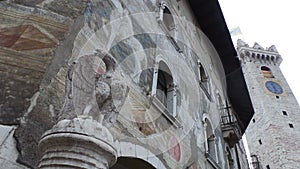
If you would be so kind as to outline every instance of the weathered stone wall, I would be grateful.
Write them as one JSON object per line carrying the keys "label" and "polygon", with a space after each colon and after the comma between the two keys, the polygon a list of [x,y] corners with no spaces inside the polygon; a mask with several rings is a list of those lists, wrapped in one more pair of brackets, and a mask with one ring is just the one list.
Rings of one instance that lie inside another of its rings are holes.
{"label": "weathered stone wall", "polygon": [[[0,40],[0,51],[5,51],[0,56],[6,59],[3,67],[7,66],[9,61],[18,55],[14,54],[7,56],[9,52],[14,52],[23,57],[29,55],[26,64],[20,68],[11,65],[17,72],[24,73],[30,78],[37,77],[28,84],[28,94],[21,93],[23,85],[15,82],[18,78],[14,78],[12,84],[7,80],[2,81],[3,86],[9,86],[3,97],[3,106],[12,107],[13,103],[18,103],[14,111],[1,111],[0,118],[2,124],[17,124],[18,126],[14,135],[17,142],[17,147],[19,154],[18,163],[24,164],[29,167],[35,167],[38,162],[37,146],[42,134],[56,124],[58,120],[75,118],[86,114],[99,122],[103,122],[112,134],[118,157],[128,157],[142,159],[157,168],[213,168],[205,156],[206,150],[206,143],[204,123],[209,122],[215,137],[216,163],[219,167],[229,168],[226,153],[227,143],[223,140],[220,122],[222,108],[218,99],[218,94],[224,106],[227,99],[225,79],[223,69],[217,53],[205,34],[198,28],[187,1],[166,1],[163,7],[169,10],[173,18],[166,22],[161,17],[160,12],[162,8],[160,1],[107,0],[79,1],[15,1],[8,2],[4,1],[0,3],[0,8],[3,12],[0,30],[0,35],[9,40]],[[152,94],[154,70],[158,67],[161,60],[166,64],[173,81],[176,85],[176,115],[172,115],[162,111],[160,106],[155,103],[156,96]],[[203,66],[207,78],[204,84],[199,77],[200,72],[199,63]],[[110,66],[105,58],[109,56],[115,64],[112,72],[108,71]],[[12,73],[8,71],[13,68],[6,68],[3,72],[6,80],[11,77]],[[36,73],[26,73],[23,67],[33,69]],[[14,59],[11,63],[16,66],[19,59]],[[236,154],[242,158],[243,150]],[[12,36],[12,32],[21,32]],[[39,61],[43,64],[32,64]],[[12,93],[14,88],[18,94]],[[96,77],[98,83],[93,83]],[[21,14],[28,17],[19,17]],[[18,43],[23,43],[20,48]],[[13,97],[9,97],[10,92]],[[15,98],[16,102],[10,98]]]}

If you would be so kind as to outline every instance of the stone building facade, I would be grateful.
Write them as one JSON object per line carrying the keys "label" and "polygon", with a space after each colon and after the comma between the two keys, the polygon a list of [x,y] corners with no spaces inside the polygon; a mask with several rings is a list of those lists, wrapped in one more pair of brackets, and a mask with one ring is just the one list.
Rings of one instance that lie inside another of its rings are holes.
{"label": "stone building facade", "polygon": [[5,0],[0,2],[0,84],[1,88],[0,101],[1,144],[0,151],[0,163],[3,168],[102,168],[123,169],[131,168],[186,169],[247,169],[248,165],[241,137],[245,131],[254,113],[247,87],[236,51],[233,46],[218,0],[89,0]]}

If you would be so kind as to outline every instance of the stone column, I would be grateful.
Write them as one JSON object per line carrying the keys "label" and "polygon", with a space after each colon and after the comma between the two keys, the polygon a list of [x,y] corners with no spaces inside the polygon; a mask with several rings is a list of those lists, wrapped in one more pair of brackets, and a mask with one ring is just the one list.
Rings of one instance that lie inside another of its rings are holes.
{"label": "stone column", "polygon": [[129,90],[122,78],[122,74],[119,69],[116,72],[116,62],[113,57],[100,51],[96,51],[96,53],[91,55],[82,56],[75,62],[70,65],[66,80],[66,96],[64,105],[61,112],[57,117],[59,121],[52,129],[44,133],[39,143],[39,151],[40,159],[38,168],[42,169],[55,168],[107,169],[116,162],[117,154],[113,146],[113,137],[107,128],[113,125],[121,108],[125,101]]}
{"label": "stone column", "polygon": [[87,117],[80,116],[71,120],[62,120],[50,130],[45,133],[39,143],[39,151],[40,159],[39,163],[38,168],[42,169],[55,168],[66,168],[107,169],[115,163],[117,158],[117,153],[113,146],[113,138],[107,128],[98,122]]}

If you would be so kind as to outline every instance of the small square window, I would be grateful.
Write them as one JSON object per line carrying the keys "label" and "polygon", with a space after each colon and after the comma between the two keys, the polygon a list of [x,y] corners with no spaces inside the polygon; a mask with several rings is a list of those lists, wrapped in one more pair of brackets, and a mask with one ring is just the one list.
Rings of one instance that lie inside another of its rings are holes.
{"label": "small square window", "polygon": [[279,99],[279,96],[276,96],[276,99]]}
{"label": "small square window", "polygon": [[286,116],[288,116],[286,111],[282,111],[282,114]]}
{"label": "small square window", "polygon": [[292,128],[294,128],[293,124],[289,123],[289,127]]}
{"label": "small square window", "polygon": [[259,141],[260,146],[262,143],[261,138]]}

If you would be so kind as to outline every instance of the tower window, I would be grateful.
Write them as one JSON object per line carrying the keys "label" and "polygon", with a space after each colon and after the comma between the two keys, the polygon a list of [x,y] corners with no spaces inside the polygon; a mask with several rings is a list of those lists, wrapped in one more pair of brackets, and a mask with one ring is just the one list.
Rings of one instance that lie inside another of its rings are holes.
{"label": "tower window", "polygon": [[276,95],[276,99],[279,99],[281,97],[277,96]]}
{"label": "tower window", "polygon": [[271,70],[269,70],[271,69],[265,66],[262,66],[261,69],[262,73],[265,78],[274,78],[274,77]]}
{"label": "tower window", "polygon": [[265,168],[270,169],[270,166],[268,165],[265,166],[267,167]]}
{"label": "tower window", "polygon": [[293,124],[289,123],[289,127],[292,128],[294,128]]}
{"label": "tower window", "polygon": [[254,124],[256,121],[255,119],[252,120]]}
{"label": "tower window", "polygon": [[282,114],[286,116],[288,116],[287,112],[286,111],[282,111]]}
{"label": "tower window", "polygon": [[262,142],[261,139],[259,139],[259,143],[261,146]]}

